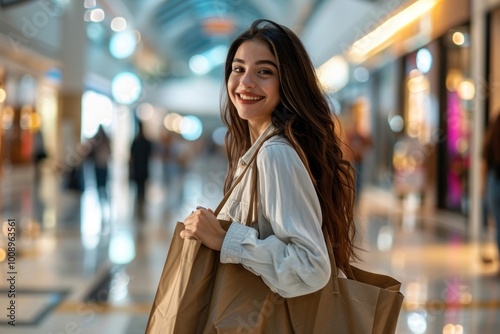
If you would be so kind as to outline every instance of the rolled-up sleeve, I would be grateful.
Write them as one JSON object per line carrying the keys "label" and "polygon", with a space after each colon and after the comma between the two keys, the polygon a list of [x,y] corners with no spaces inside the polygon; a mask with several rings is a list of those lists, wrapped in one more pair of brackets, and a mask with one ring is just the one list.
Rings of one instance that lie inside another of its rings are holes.
{"label": "rolled-up sleeve", "polygon": [[260,151],[257,158],[259,182],[260,209],[263,215],[271,224],[274,234],[260,240],[257,231],[250,227],[235,223],[231,224],[223,243],[221,251],[221,263],[240,263],[255,274],[260,275],[265,283],[275,292],[288,298],[315,292],[326,285],[330,277],[331,269],[328,253],[321,228],[322,217],[320,204],[312,182],[306,169],[296,152],[291,146],[283,143],[266,143]]}

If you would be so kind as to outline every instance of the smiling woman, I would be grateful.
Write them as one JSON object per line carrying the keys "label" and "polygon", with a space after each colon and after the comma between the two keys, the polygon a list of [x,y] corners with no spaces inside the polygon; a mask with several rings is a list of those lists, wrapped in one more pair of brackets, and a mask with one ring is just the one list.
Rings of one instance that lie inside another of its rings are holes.
{"label": "smiling woman", "polygon": [[[331,272],[327,243],[339,245],[332,249],[340,272],[350,273],[349,261],[354,255],[353,239],[355,234],[353,219],[353,181],[350,164],[343,158],[332,112],[325,96],[321,93],[312,63],[301,41],[290,29],[267,20],[257,20],[230,45],[225,65],[226,99],[222,109],[222,118],[228,128],[226,143],[229,165],[224,191],[229,192],[237,176],[243,175],[240,184],[232,192],[216,218],[233,222],[227,232],[222,229],[213,214],[205,210],[197,210],[184,221],[185,229],[181,235],[186,238],[192,237],[201,240],[206,246],[221,251],[221,263],[243,264],[246,269],[260,276],[270,289],[284,297],[294,297],[311,293],[320,289],[328,282]],[[256,161],[245,175],[243,169],[255,155]]]}
{"label": "smiling woman", "polygon": [[[221,116],[228,129],[225,140],[229,160],[223,199],[215,211],[199,207],[177,225],[148,324],[146,333],[182,332],[199,333],[236,333],[246,328],[245,332],[260,333],[390,333],[394,331],[402,299],[395,291],[391,296],[392,300],[383,302],[392,318],[374,319],[380,313],[378,309],[378,286],[372,290],[345,288],[345,284],[364,284],[358,269],[350,265],[350,260],[356,257],[354,250],[355,225],[353,219],[354,190],[351,164],[344,159],[333,114],[326,97],[322,95],[315,72],[304,46],[290,29],[267,20],[257,20],[230,45],[225,64],[226,93]],[[400,284],[391,278],[376,277],[375,281],[384,282],[383,289]],[[381,328],[371,330],[372,324],[380,324]],[[357,305],[369,307],[369,312]],[[339,294],[341,284],[345,293]]]}
{"label": "smiling woman", "polygon": [[[240,261],[262,276],[267,285],[288,296],[308,293],[321,288],[321,271],[315,265],[329,267],[325,240],[340,246],[334,249],[337,266],[344,272],[349,273],[350,269],[349,260],[355,256],[353,242],[355,231],[352,217],[353,193],[351,167],[342,154],[333,114],[327,99],[320,90],[313,65],[299,38],[288,28],[267,20],[256,20],[249,29],[238,37],[229,48],[225,66],[225,76],[227,95],[222,111],[222,118],[228,128],[226,143],[229,165],[225,186],[226,192],[230,189],[236,175],[241,174],[241,163],[246,164],[253,152],[258,151],[256,169],[259,173],[258,192],[258,238],[263,239],[270,245],[276,242],[284,249],[293,249],[300,244],[305,254],[319,256],[318,263],[313,262],[308,270],[315,272],[304,291],[281,277],[273,270],[285,270],[281,264],[271,263],[254,266],[245,258]],[[242,184],[221,211],[220,216],[242,223],[250,204],[250,175],[242,179]],[[257,247],[248,254],[249,258],[269,258],[269,249]],[[241,249],[230,250],[245,257],[249,249],[243,245]],[[258,145],[270,134],[276,134],[257,150]],[[240,224],[232,224],[227,234],[241,228]],[[221,258],[224,262],[225,245],[229,243],[225,236]],[[290,268],[290,274],[302,276],[300,271]],[[299,258],[292,256],[284,258],[292,263]],[[279,242],[264,239],[275,235]],[[319,286],[312,284],[313,277],[318,280]],[[240,204],[231,206],[231,199]],[[329,277],[329,270],[323,273]]]}
{"label": "smiling woman", "polygon": [[[265,284],[273,291],[284,297],[294,297],[309,294],[323,288],[330,278],[331,268],[327,244],[338,245],[331,248],[341,277],[350,273],[350,260],[355,257],[353,241],[355,234],[353,219],[353,178],[350,164],[344,159],[333,120],[335,116],[330,109],[327,99],[320,90],[313,65],[301,41],[290,29],[267,20],[257,20],[230,45],[225,64],[226,95],[222,111],[222,118],[227,127],[226,146],[229,161],[225,189],[228,199],[216,214],[218,219],[232,221],[227,232],[222,229],[213,214],[206,210],[198,210],[186,218],[181,237],[198,239],[208,247],[221,251],[220,258],[222,263],[242,264],[247,270],[260,276]],[[237,176],[241,177],[240,184],[231,191]],[[244,167],[252,165],[245,174]]]}

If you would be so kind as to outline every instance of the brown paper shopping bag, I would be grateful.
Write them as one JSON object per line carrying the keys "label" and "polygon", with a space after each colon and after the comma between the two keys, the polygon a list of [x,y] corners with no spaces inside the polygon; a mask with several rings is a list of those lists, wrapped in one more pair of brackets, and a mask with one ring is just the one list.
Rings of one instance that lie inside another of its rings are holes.
{"label": "brown paper shopping bag", "polygon": [[[403,299],[402,295],[399,291],[400,283],[391,277],[368,272],[352,266],[354,279],[338,278],[335,271],[327,285],[319,291],[308,295],[286,299],[271,291],[259,277],[250,272],[241,265],[221,264],[219,258],[219,252],[211,250],[194,240],[184,240],[178,235],[183,228],[182,224],[178,223],[160,281],[146,330],[147,334],[172,333],[323,333],[383,334],[394,333]],[[228,222],[221,222],[227,228]],[[336,268],[333,260],[331,268]]]}

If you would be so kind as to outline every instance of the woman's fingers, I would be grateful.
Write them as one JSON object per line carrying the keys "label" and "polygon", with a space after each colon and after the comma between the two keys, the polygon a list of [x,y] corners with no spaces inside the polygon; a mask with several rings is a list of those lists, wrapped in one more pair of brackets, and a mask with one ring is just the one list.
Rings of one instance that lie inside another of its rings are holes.
{"label": "woman's fingers", "polygon": [[186,238],[200,240],[196,233],[200,230],[200,227],[204,224],[201,210],[197,210],[193,212],[183,221],[185,230],[181,232],[181,237]]}
{"label": "woman's fingers", "polygon": [[184,222],[185,230],[180,233],[181,238],[186,238],[199,240],[206,246],[213,249],[220,250],[222,245],[225,234],[225,232],[221,227],[213,212],[208,209],[199,209],[187,216]]}
{"label": "woman's fingers", "polygon": [[193,231],[186,229],[180,232],[180,234],[181,238],[186,239],[190,239],[199,240],[196,236]]}

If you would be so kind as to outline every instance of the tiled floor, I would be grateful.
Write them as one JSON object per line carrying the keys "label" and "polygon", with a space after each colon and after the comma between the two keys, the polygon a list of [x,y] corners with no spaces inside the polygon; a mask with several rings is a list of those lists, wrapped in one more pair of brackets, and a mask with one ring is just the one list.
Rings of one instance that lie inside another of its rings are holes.
{"label": "tiled floor", "polygon": [[[15,265],[16,313],[16,327],[8,326],[9,285],[8,260],[0,251],[0,276],[0,332],[29,334],[90,333],[134,334],[143,332],[176,220],[182,220],[197,204],[215,208],[220,197],[224,173],[224,160],[216,157],[201,157],[197,165],[184,174],[168,174],[158,161],[153,164],[153,181],[148,193],[147,218],[140,223],[134,218],[133,193],[123,169],[113,168],[108,201],[101,201],[93,185],[90,166],[85,167],[86,187],[82,194],[63,188],[57,175],[46,164],[40,186],[34,186],[31,167],[5,168],[1,182],[0,205],[0,219],[15,219],[17,228]],[[498,268],[497,259],[488,265],[480,261],[481,252],[497,254],[492,243],[478,244],[468,242],[458,228],[464,222],[448,214],[423,218],[411,198],[403,203],[376,189],[367,189],[363,195],[358,212],[363,262],[358,266],[394,276],[402,282],[405,301],[396,333],[440,333],[447,334],[500,332],[500,278],[495,275]],[[6,248],[6,235],[0,235],[0,248]],[[452,224],[443,224],[448,219]]]}

